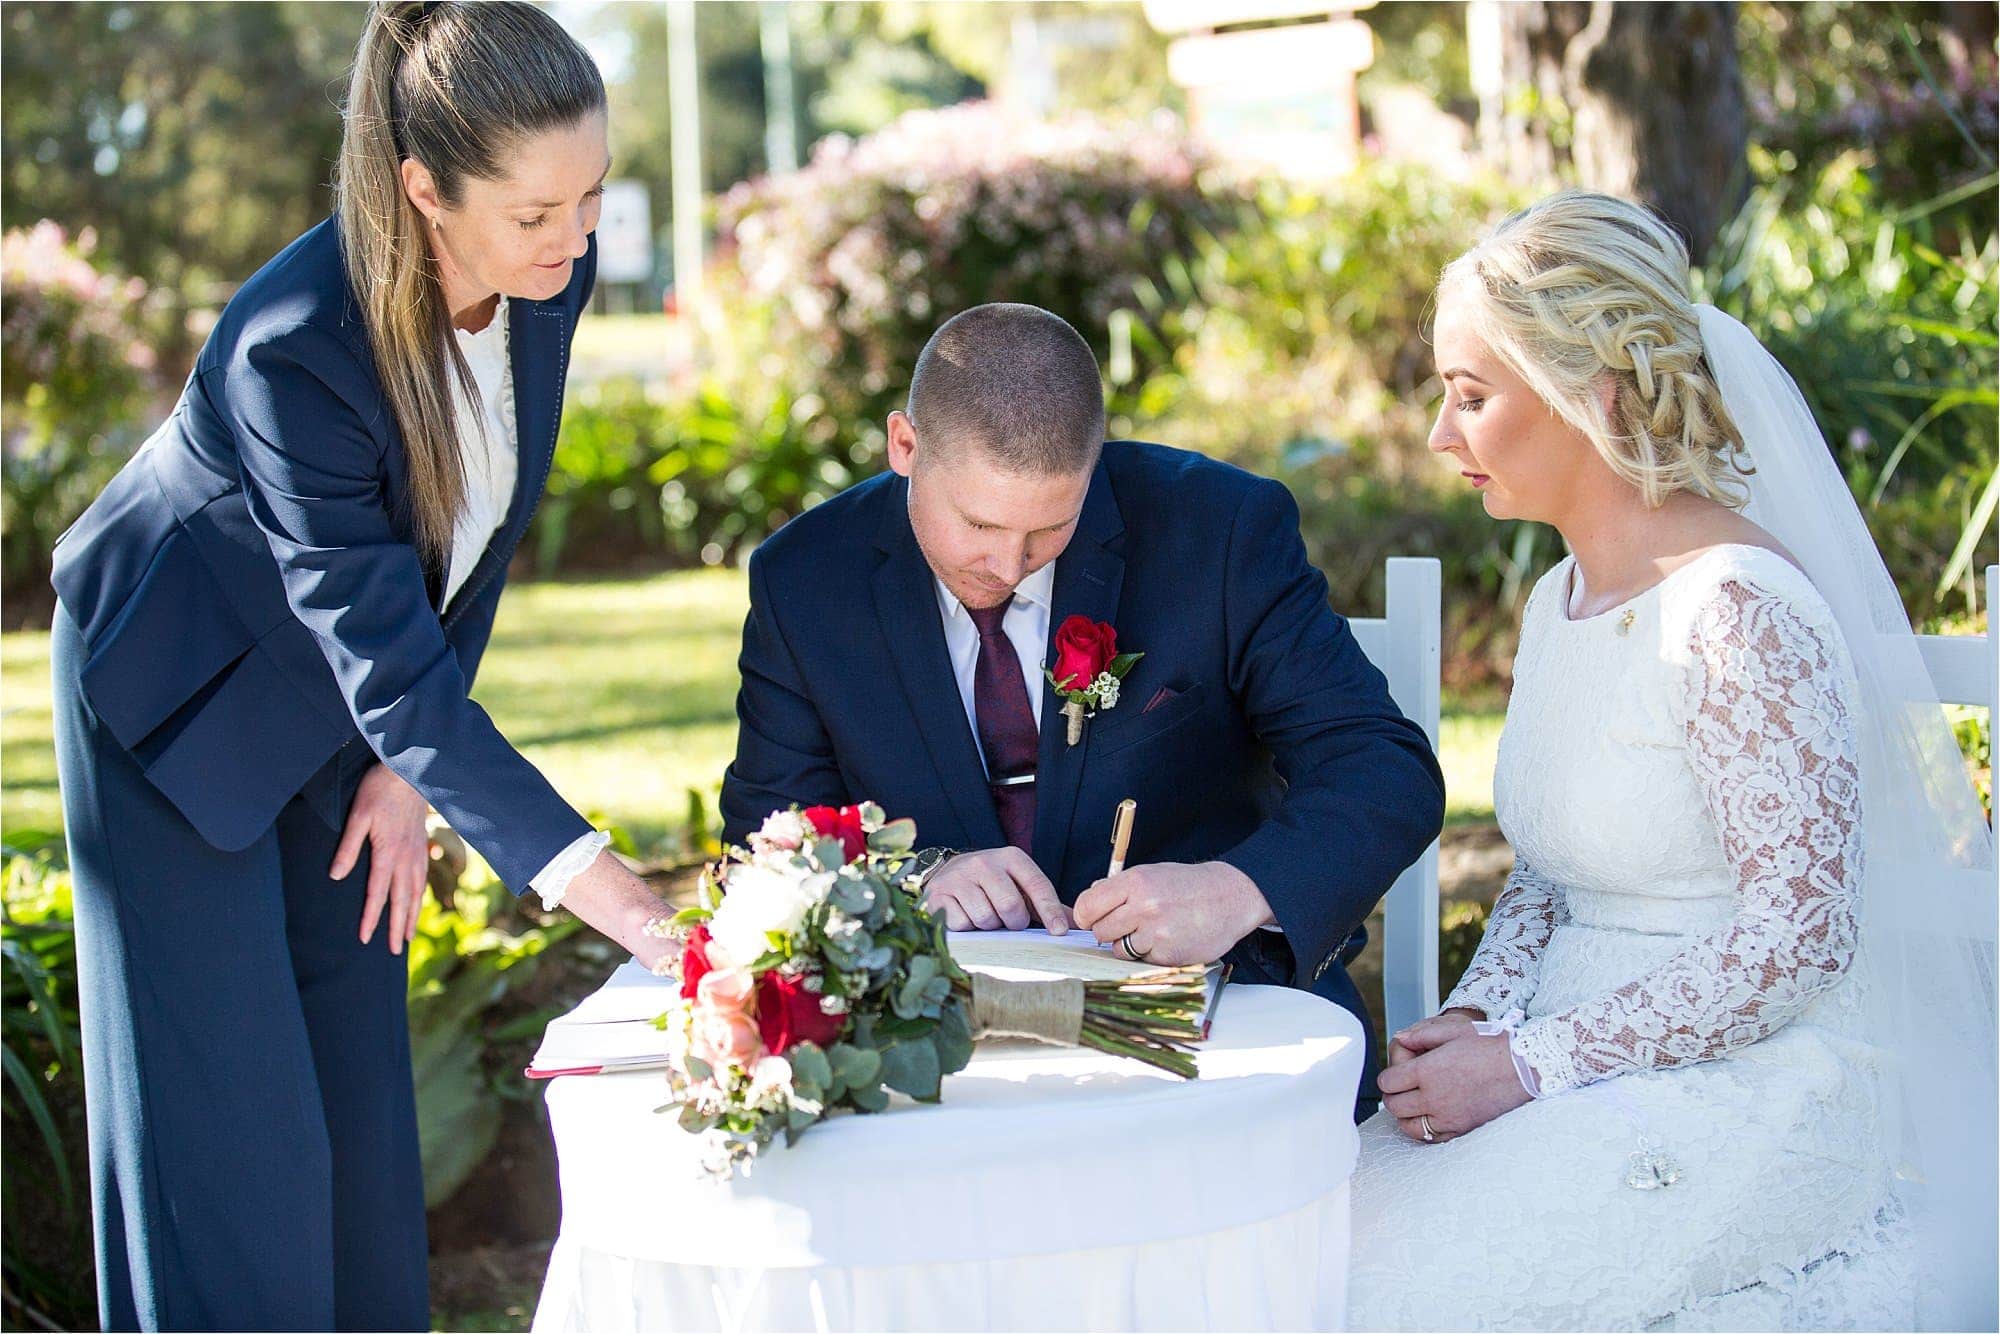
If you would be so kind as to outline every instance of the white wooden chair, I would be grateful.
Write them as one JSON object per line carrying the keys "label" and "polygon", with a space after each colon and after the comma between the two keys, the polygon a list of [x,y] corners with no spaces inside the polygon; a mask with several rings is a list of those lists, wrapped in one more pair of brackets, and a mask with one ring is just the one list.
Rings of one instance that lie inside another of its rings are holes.
{"label": "white wooden chair", "polygon": [[[1995,624],[1995,598],[2000,596],[2000,566],[1986,567],[1984,587],[1989,626],[1985,635],[1917,636],[1920,652],[1941,703],[1984,707],[1988,712],[1989,737],[2000,725],[2000,627]],[[1997,893],[1992,871],[1953,867],[1931,869],[1929,873],[1963,877],[1968,882],[1961,887],[1968,900]]]}
{"label": "white wooden chair", "polygon": [[[1350,619],[1348,624],[1364,654],[1384,673],[1392,699],[1406,716],[1421,726],[1435,751],[1439,743],[1441,651],[1441,565],[1435,558],[1390,558],[1386,563],[1386,615],[1379,619]],[[1439,845],[1435,841],[1394,883],[1386,896],[1382,967],[1386,1031],[1391,1034],[1434,1013],[1439,1005]]]}
{"label": "white wooden chair", "polygon": [[1920,651],[1941,702],[1988,708],[1990,722],[2000,716],[2000,637],[1992,620],[1995,594],[2000,591],[2000,566],[1988,566],[1985,572],[1985,593],[1989,619],[1989,629],[1985,635],[1917,636]]}

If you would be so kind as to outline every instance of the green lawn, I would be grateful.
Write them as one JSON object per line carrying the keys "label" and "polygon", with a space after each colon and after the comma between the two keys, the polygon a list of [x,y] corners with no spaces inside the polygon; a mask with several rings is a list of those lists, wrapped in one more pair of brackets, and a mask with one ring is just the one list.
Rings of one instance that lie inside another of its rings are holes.
{"label": "green lawn", "polygon": [[[701,789],[710,803],[734,747],[735,663],[746,600],[744,577],[734,570],[709,570],[621,580],[516,584],[506,595],[475,692],[500,727],[579,809],[626,827],[645,850],[670,842],[684,823],[689,788]],[[61,825],[50,737],[47,633],[21,632],[0,636],[0,828],[9,837]],[[1497,711],[1447,715],[1440,740],[1453,822],[1491,819],[1491,760],[1501,721]]]}

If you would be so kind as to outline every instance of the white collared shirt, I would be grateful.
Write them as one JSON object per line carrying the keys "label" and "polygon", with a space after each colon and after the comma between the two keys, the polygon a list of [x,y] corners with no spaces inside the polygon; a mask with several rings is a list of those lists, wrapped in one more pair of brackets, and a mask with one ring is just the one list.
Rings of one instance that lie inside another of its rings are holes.
{"label": "white collared shirt", "polygon": [[508,514],[518,479],[517,432],[508,341],[509,300],[502,295],[490,323],[478,331],[455,330],[457,344],[472,373],[478,393],[476,402],[469,401],[455,374],[449,372],[465,482],[463,506],[454,525],[444,602],[447,609],[464,586]]}
{"label": "white collared shirt", "polygon": [[[477,331],[454,330],[477,388],[477,402],[469,401],[455,374],[450,375],[465,481],[463,506],[455,522],[444,594],[447,609],[464,587],[510,510],[518,480],[518,442],[508,332],[509,299],[503,295],[489,324]],[[554,910],[570,884],[610,844],[609,834],[593,830],[575,839],[530,881],[547,909]]]}
{"label": "white collared shirt", "polygon": [[[1050,562],[1023,580],[1016,588],[1001,627],[1017,653],[1037,726],[1041,725],[1044,691],[1043,674],[1050,627],[1055,561]],[[934,574],[934,583],[949,657],[965,712],[977,746],[979,735],[975,696],[975,675],[979,645],[978,629],[962,602]]]}

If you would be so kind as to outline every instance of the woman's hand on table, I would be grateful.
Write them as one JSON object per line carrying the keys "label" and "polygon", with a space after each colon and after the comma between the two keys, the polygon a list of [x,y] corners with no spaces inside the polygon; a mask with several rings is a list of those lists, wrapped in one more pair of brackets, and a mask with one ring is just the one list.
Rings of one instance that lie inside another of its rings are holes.
{"label": "woman's hand on table", "polygon": [[634,955],[649,970],[678,947],[671,940],[646,934],[648,922],[672,916],[675,911],[607,849],[571,881],[559,905]]}
{"label": "woman's hand on table", "polygon": [[1463,1033],[1383,1070],[1378,1078],[1384,1108],[1397,1118],[1399,1128],[1413,1139],[1425,1140],[1426,1116],[1432,1140],[1444,1141],[1468,1132],[1530,1101],[1513,1061],[1507,1035],[1479,1036],[1467,1023]]}
{"label": "woman's hand on table", "polygon": [[363,944],[370,942],[387,906],[389,918],[387,935],[390,952],[400,954],[405,944],[414,937],[429,868],[428,803],[414,788],[379,762],[364,775],[349,809],[343,833],[328,872],[332,879],[344,879],[355,869],[366,840],[370,861],[366,896],[359,927],[359,938]]}

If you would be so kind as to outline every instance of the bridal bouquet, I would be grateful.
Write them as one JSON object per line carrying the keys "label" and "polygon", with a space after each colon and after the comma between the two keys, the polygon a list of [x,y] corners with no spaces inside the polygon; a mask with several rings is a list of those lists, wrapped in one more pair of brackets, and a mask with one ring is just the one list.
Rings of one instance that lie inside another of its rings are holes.
{"label": "bridal bouquet", "polygon": [[965,972],[950,957],[943,925],[903,883],[916,833],[911,820],[887,821],[879,805],[782,811],[703,875],[699,904],[647,928],[682,943],[659,971],[679,974],[679,1000],[658,1022],[668,1035],[668,1082],[682,1129],[710,1137],[709,1169],[725,1177],[783,1132],[787,1144],[832,1110],[882,1111],[892,1090],[922,1101],[939,1101],[943,1076],[964,1068],[979,1036],[1025,1036],[1133,1057],[1188,1078],[1196,1073],[1190,1048],[1204,1000],[1204,969],[1164,969],[1119,981],[1009,981]]}

